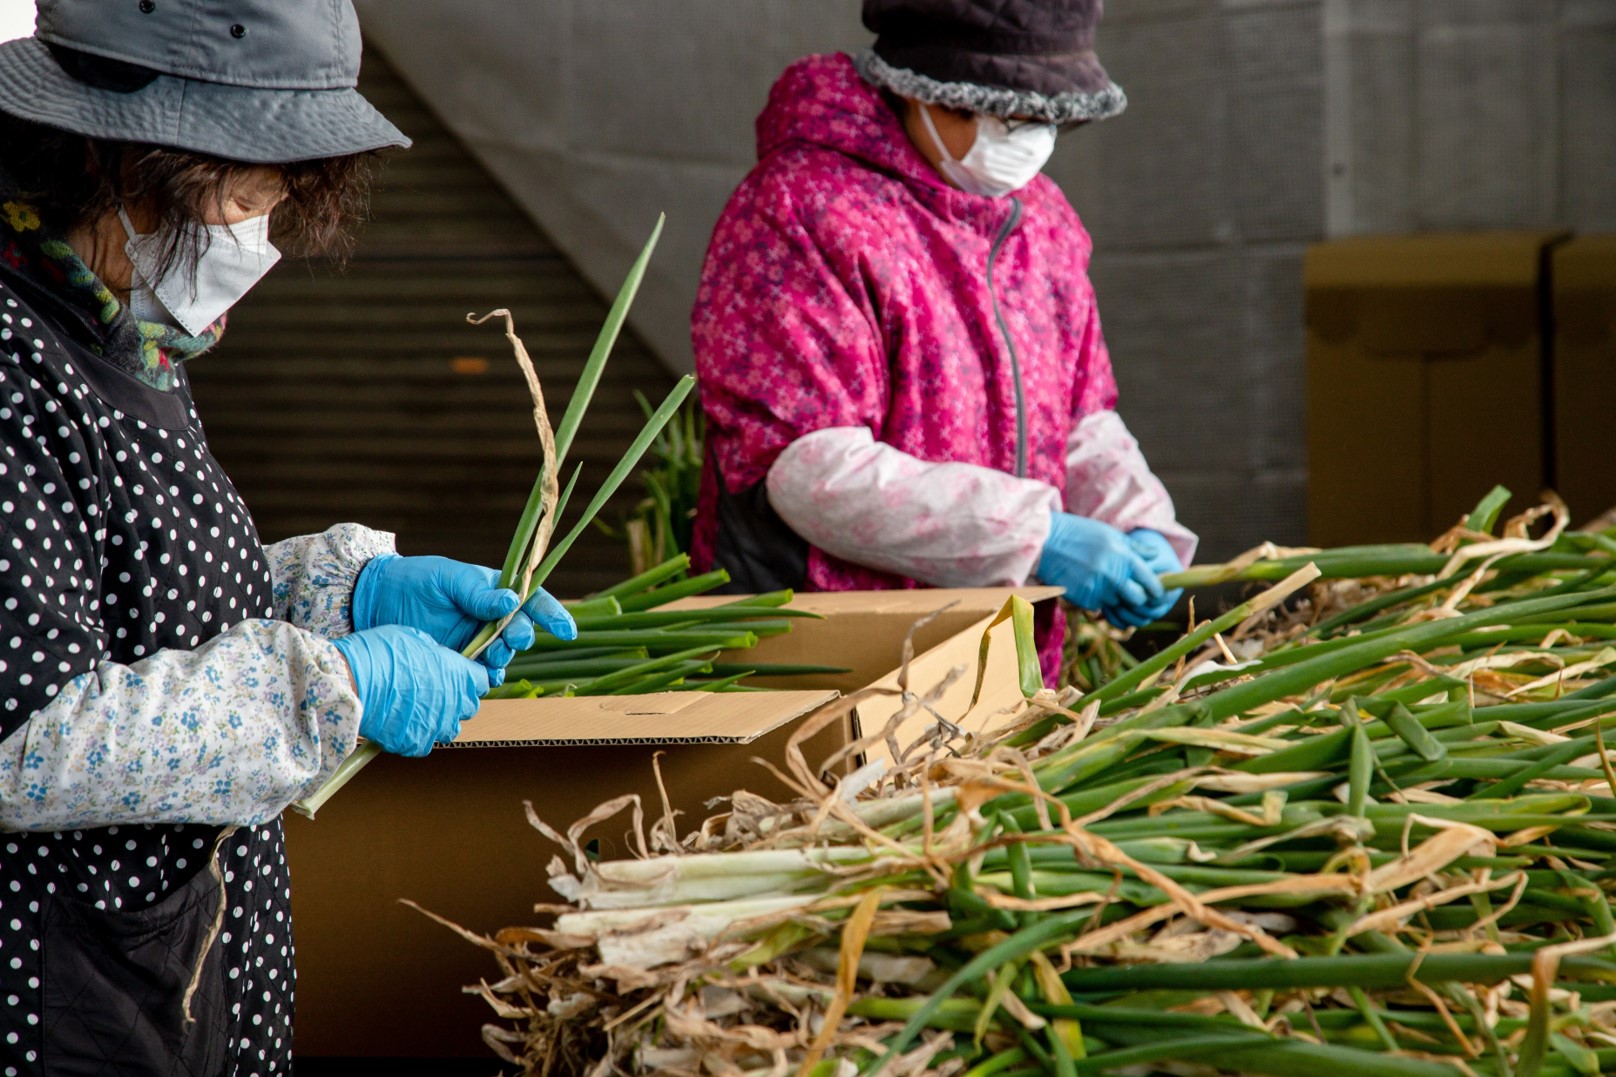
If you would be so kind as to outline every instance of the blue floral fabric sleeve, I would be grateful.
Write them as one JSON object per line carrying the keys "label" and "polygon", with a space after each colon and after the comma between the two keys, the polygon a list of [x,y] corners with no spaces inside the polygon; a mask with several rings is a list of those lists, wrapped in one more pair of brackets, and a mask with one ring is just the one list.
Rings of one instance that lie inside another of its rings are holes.
{"label": "blue floral fabric sleeve", "polygon": [[283,622],[255,619],[240,623],[194,650],[163,650],[130,666],[106,660],[60,684],[52,701],[0,744],[0,830],[64,830],[139,823],[257,824],[274,818],[290,803],[324,783],[355,745],[361,708],[342,657],[328,641]]}
{"label": "blue floral fabric sleeve", "polygon": [[286,612],[277,604],[283,579],[252,532],[249,514],[207,449],[193,412],[142,387],[125,406],[102,400],[70,361],[54,359],[40,327],[0,292],[0,830],[64,830],[128,823],[251,824],[271,818],[332,773],[356,742],[361,707],[342,657],[321,633],[345,631],[351,585],[369,550],[391,547],[386,538],[353,526],[284,549]]}
{"label": "blue floral fabric sleeve", "polygon": [[272,578],[275,616],[329,639],[353,632],[351,605],[354,586],[366,562],[379,555],[394,552],[394,536],[352,523],[339,524],[320,534],[290,538],[266,546]]}

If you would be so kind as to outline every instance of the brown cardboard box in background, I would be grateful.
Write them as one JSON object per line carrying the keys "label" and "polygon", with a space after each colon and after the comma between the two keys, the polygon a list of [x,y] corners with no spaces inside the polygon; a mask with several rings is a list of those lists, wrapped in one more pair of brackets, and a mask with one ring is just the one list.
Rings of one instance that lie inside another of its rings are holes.
{"label": "brown cardboard box in background", "polygon": [[[756,662],[791,662],[850,667],[846,674],[768,682],[784,690],[768,694],[666,693],[652,696],[489,701],[454,745],[419,761],[382,756],[342,790],[313,820],[286,816],[298,969],[295,1051],[302,1057],[490,1057],[478,1033],[493,1011],[460,988],[498,974],[494,958],[398,902],[406,897],[476,932],[535,922],[533,904],[553,900],[544,867],[559,850],[528,825],[521,803],[531,801],[540,818],[562,830],[603,802],[628,792],[640,795],[648,826],[662,811],[651,762],[655,751],[682,834],[711,814],[705,802],[743,788],[775,800],[793,795],[755,758],[783,767],[785,745],[807,715],[843,694],[874,683],[895,684],[903,640],[918,618],[938,614],[916,632],[910,687],[925,692],[959,666],[965,673],[937,706],[942,715],[979,731],[1020,697],[1008,624],[995,629],[981,701],[967,714],[983,630],[1011,594],[1052,603],[1058,588],[955,590],[800,595],[794,604],[826,618],[795,621],[792,633],[763,640],[745,655]],[[805,749],[815,765],[866,729],[880,729],[900,705],[896,697],[871,699],[849,720],[823,731]],[[633,855],[626,812],[592,830],[607,857]],[[931,719],[920,715],[897,738],[906,746]]]}
{"label": "brown cardboard box in background", "polygon": [[1495,484],[1505,484],[1521,497],[1534,498],[1545,482],[1545,446],[1542,271],[1545,253],[1563,234],[1550,231],[1488,234],[1349,238],[1310,248],[1306,265],[1308,394],[1309,542],[1321,546],[1402,540],[1427,541],[1453,524]]}
{"label": "brown cardboard box in background", "polygon": [[1571,508],[1573,525],[1579,525],[1616,506],[1616,354],[1616,236],[1576,237],[1554,251],[1551,270],[1555,330],[1553,356],[1554,360],[1555,487]]}

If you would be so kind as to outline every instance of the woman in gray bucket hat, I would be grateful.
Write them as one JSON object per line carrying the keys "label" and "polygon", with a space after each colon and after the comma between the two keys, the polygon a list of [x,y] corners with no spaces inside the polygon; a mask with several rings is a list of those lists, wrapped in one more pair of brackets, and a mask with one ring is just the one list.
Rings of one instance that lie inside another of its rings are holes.
{"label": "woman in gray bucket hat", "polygon": [[[1101,0],[864,0],[864,20],[877,39],[859,55],[807,56],[780,76],[757,123],[758,163],[730,199],[712,238],[693,315],[693,340],[708,425],[707,460],[692,553],[702,567],[724,567],[743,590],[1003,586],[1036,580],[1061,587],[1072,603],[1120,626],[1139,626],[1168,612],[1178,596],[1162,589],[1158,577],[1192,558],[1197,538],[1178,523],[1171,499],[1115,411],[1116,387],[1088,274],[1090,238],[1059,188],[1041,172],[1061,127],[1114,117],[1126,102],[1093,53]],[[1046,681],[1059,677],[1064,621],[1052,617],[1039,631]]]}
{"label": "woman in gray bucket hat", "polygon": [[[361,44],[351,0],[40,0],[36,36],[0,45],[0,1041],[0,1074],[286,1074],[292,1047],[292,940],[280,812],[326,780],[362,735],[397,753],[418,756],[454,734],[538,625],[567,636],[572,622],[547,594],[523,608],[491,570],[439,558],[396,556],[389,536],[352,524],[266,546],[208,447],[189,393],[184,364],[218,340],[226,312],[275,262],[277,241],[310,253],[338,253],[363,207],[370,154],[409,142],[355,91]],[[509,627],[478,663],[457,653],[483,622],[511,616]]]}

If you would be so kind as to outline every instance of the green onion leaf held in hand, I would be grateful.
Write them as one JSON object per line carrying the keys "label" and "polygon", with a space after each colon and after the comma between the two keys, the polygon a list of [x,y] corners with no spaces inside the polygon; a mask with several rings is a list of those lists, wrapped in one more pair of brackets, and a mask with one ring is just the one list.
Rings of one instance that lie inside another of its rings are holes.
{"label": "green onion leaf held in hand", "polygon": [[[721,572],[684,580],[689,560],[681,555],[573,607],[581,629],[578,640],[565,643],[545,637],[536,646],[545,653],[554,645],[589,657],[573,668],[529,661],[538,652],[530,651],[511,664],[508,687],[490,693],[495,699],[545,694],[606,694],[668,690],[738,690],[740,685],[685,684],[687,676],[710,668],[710,662],[689,665],[697,653],[750,646],[762,634],[786,631],[783,610],[772,619],[692,611],[688,617],[661,625],[642,621],[634,638],[624,638],[630,629],[592,629],[626,611],[647,611],[684,597],[699,594],[728,581]],[[631,473],[695,387],[689,375],[679,380],[593,494],[586,508],[560,541],[550,546],[551,534],[580,477],[577,468],[563,490],[557,482],[567,463],[567,454],[582,423],[663,228],[661,216],[615,298],[558,426],[551,428],[538,375],[507,311],[496,311],[482,318],[467,316],[472,325],[503,315],[507,337],[528,382],[541,449],[539,474],[520,517],[500,573],[500,584],[530,598]],[[323,786],[291,806],[311,819],[323,804],[380,753],[374,744],[363,741]],[[478,655],[505,625],[487,624],[464,650],[466,658]],[[604,669],[600,667],[602,643],[629,654],[627,662]]]}

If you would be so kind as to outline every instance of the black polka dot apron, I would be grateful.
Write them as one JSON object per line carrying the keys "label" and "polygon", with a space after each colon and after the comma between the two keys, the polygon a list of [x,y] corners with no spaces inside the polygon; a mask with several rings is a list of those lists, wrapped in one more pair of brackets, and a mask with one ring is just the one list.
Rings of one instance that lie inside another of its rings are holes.
{"label": "black polka dot apron", "polygon": [[[271,616],[271,578],[251,517],[209,452],[182,373],[173,392],[155,390],[95,355],[75,330],[74,313],[0,264],[0,596],[0,739],[17,730],[69,681],[104,660],[129,664],[163,649],[195,647],[245,618]],[[289,1071],[293,993],[293,956],[285,854],[280,822],[223,831],[216,827],[142,824],[48,833],[0,832],[0,1077],[28,1074],[269,1074]],[[83,490],[103,491],[84,508]]]}

